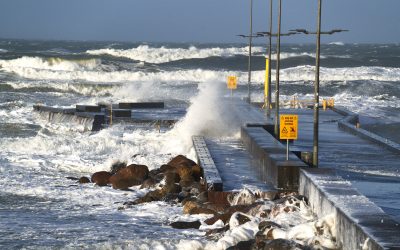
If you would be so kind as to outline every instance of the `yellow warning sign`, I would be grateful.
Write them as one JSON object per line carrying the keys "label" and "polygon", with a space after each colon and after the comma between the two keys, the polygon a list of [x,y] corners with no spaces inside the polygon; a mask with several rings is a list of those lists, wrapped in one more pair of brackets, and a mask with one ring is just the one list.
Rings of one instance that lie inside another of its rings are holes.
{"label": "yellow warning sign", "polygon": [[284,114],[286,115],[280,115],[280,139],[297,139],[298,135],[298,115]]}
{"label": "yellow warning sign", "polygon": [[228,90],[229,89],[237,89],[237,77],[235,76],[228,76],[227,83]]}

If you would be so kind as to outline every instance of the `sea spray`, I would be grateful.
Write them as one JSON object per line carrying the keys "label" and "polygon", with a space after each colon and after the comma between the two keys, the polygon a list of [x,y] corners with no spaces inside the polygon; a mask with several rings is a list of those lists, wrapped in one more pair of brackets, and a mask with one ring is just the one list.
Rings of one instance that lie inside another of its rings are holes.
{"label": "sea spray", "polygon": [[214,137],[221,136],[221,137],[232,136],[237,132],[238,123],[229,111],[230,107],[227,101],[223,101],[223,87],[225,87],[224,82],[213,82],[203,83],[199,84],[199,94],[195,97],[191,99],[191,106],[188,108],[186,116],[179,122],[176,125],[170,133],[177,135],[181,138],[184,144],[189,148],[192,144],[191,139],[193,135],[198,135]]}

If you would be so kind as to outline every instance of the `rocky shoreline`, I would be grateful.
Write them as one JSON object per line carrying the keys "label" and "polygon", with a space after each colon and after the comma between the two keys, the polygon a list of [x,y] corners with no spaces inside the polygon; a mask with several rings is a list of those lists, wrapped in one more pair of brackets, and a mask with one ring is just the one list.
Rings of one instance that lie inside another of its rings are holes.
{"label": "rocky shoreline", "polygon": [[[150,190],[143,196],[125,203],[117,209],[122,210],[148,202],[159,201],[164,201],[174,205],[183,207],[183,213],[189,216],[201,214],[206,215],[203,220],[198,219],[189,221],[173,221],[169,226],[178,229],[196,229],[204,232],[205,242],[197,242],[195,248],[200,249],[332,249],[342,248],[336,244],[334,232],[335,222],[333,216],[318,219],[312,213],[308,205],[307,198],[296,193],[278,193],[274,198],[266,197],[259,192],[246,189],[228,194],[227,201],[216,204],[209,201],[202,168],[193,161],[179,154],[160,168],[151,170],[145,165],[132,164],[128,165],[123,162],[117,162],[112,165],[109,171],[102,171],[94,173],[91,177],[71,178],[82,184],[93,183],[99,186],[111,186],[115,189],[126,191],[135,186]],[[186,248],[184,242],[180,248]]]}

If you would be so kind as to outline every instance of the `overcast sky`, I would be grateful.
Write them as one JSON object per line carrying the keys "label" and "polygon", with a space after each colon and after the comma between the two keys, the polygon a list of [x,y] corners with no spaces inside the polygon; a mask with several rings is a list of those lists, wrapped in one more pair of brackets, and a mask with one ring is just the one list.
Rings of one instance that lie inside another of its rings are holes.
{"label": "overcast sky", "polygon": [[[7,38],[72,40],[104,40],[127,41],[167,42],[245,42],[234,35],[249,33],[249,6],[250,0],[0,0],[0,38]],[[338,41],[356,43],[400,43],[400,0],[323,0],[323,21],[322,26],[324,30],[336,28],[350,29],[350,32],[323,37],[323,42]],[[306,28],[312,30],[316,30],[316,22],[317,0],[283,0],[283,31],[294,28]],[[265,31],[268,26],[268,10],[269,0],[254,0],[254,31]],[[314,42],[314,37],[297,36],[289,38],[284,38],[282,42]],[[276,12],[278,0],[274,0],[274,12]],[[278,18],[274,15],[274,27]]]}

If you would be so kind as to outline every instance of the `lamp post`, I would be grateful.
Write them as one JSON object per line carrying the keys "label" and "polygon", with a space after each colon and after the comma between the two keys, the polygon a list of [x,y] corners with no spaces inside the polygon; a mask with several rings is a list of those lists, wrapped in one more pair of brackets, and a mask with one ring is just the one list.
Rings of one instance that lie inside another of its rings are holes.
{"label": "lamp post", "polygon": [[276,77],[275,104],[275,119],[274,132],[276,137],[280,136],[279,135],[279,95],[280,65],[280,48],[281,28],[281,20],[282,4],[282,0],[279,0],[278,22],[277,43],[277,51],[276,72]]}
{"label": "lamp post", "polygon": [[313,131],[313,163],[314,167],[318,167],[318,161],[319,139],[319,100],[320,66],[320,45],[321,35],[331,35],[335,33],[347,31],[349,30],[336,29],[329,31],[324,31],[326,32],[321,31],[321,20],[322,0],[318,0],[318,9],[317,32],[310,32],[304,29],[296,29],[291,31],[307,34],[317,34],[316,51],[316,65],[315,72],[314,95],[314,108]]}
{"label": "lamp post", "polygon": [[252,47],[252,36],[253,30],[252,32],[253,18],[253,0],[250,0],[250,25],[249,40],[249,49],[248,68],[248,102],[250,105],[251,101],[251,65]]}
{"label": "lamp post", "polygon": [[[268,70],[267,89],[268,89],[267,96],[266,104],[267,106],[267,114],[268,118],[270,116],[271,96],[271,64],[272,44],[272,37],[271,34],[268,38],[269,42],[268,51],[268,66],[269,64]],[[269,33],[272,34],[273,16],[273,0],[270,0],[270,6],[269,11],[270,9],[269,24]]]}
{"label": "lamp post", "polygon": [[[269,42],[268,55],[269,64],[268,71],[267,87],[268,91],[266,101],[265,103],[267,107],[267,112],[268,118],[270,115],[270,107],[272,102],[271,99],[271,63],[272,45],[272,37],[277,37],[278,35],[277,33],[273,33],[270,31],[268,32],[257,32],[257,37],[263,36],[264,37],[268,37]],[[280,33],[280,36],[289,36],[294,35],[299,33],[292,31],[291,32],[285,33]],[[279,95],[279,87],[277,90],[277,94]],[[269,28],[272,29],[272,27]]]}

